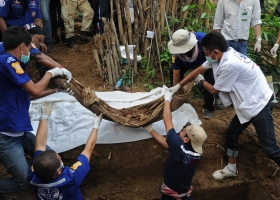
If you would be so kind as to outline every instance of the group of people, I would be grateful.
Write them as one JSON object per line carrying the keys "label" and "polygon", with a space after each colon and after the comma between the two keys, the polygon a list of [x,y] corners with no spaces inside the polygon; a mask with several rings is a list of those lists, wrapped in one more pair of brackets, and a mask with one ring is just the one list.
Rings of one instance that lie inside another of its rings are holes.
{"label": "group of people", "polygon": [[[196,32],[192,33],[182,29],[175,32],[167,46],[172,56],[171,83],[174,85],[165,92],[164,99],[163,119],[167,135],[166,139],[158,133],[150,125],[145,128],[156,140],[170,152],[164,172],[164,182],[161,187],[162,195],[161,200],[177,199],[191,200],[192,187],[191,182],[203,151],[203,145],[207,137],[203,128],[197,125],[184,126],[180,132],[176,133],[172,122],[171,107],[172,96],[183,86],[192,80],[197,85],[204,87],[204,107],[203,114],[204,118],[211,118],[216,107],[222,108],[230,105],[234,107],[236,114],[225,132],[228,162],[224,168],[214,172],[213,177],[218,180],[230,177],[236,177],[238,173],[236,162],[238,155],[238,138],[242,131],[252,123],[255,128],[261,146],[265,154],[277,164],[280,165],[280,150],[275,137],[272,113],[273,105],[273,92],[269,87],[264,75],[259,66],[246,56],[249,33],[249,26],[253,27],[256,38],[254,50],[259,53],[261,49],[260,5],[258,0],[232,2],[224,0],[219,0],[214,21],[214,31],[207,33]],[[7,193],[14,193],[24,191],[29,184],[33,187],[37,199],[82,199],[80,185],[90,169],[90,157],[96,143],[99,126],[102,120],[102,116],[93,115],[92,129],[82,153],[71,167],[64,166],[60,156],[46,145],[48,119],[55,105],[46,101],[42,104],[40,122],[36,136],[29,132],[32,128],[28,111],[31,99],[38,98],[56,92],[66,92],[70,95],[74,95],[71,90],[44,90],[52,77],[66,76],[68,82],[72,80],[72,73],[37,49],[44,48],[42,44],[46,36],[41,27],[31,23],[39,23],[40,16],[36,14],[38,10],[34,11],[37,1],[18,3],[0,0],[0,29],[3,33],[3,43],[0,43],[0,104],[5,106],[0,107],[0,161],[13,177],[0,179],[0,195]],[[7,25],[7,18],[2,16],[2,9],[10,4],[11,9],[22,8],[28,4],[34,22],[28,23],[23,22],[18,26]],[[30,58],[35,58],[42,79],[36,83],[31,80],[26,71]],[[273,55],[277,52],[280,40],[280,33],[276,42],[271,51]],[[24,153],[32,155],[32,162],[30,168],[25,158]],[[73,10],[76,5],[81,5],[78,0],[73,2]],[[194,70],[185,76],[185,73],[190,69]],[[23,27],[29,24],[28,31]],[[69,5],[65,2],[62,6]],[[70,27],[65,26],[66,30]]]}
{"label": "group of people", "polygon": [[92,25],[93,18],[94,12],[89,2],[84,0],[0,0],[0,42],[1,40],[1,36],[7,27],[14,26],[20,26],[24,27],[28,30],[32,26],[36,25],[43,28],[45,38],[44,39],[48,51],[51,52],[53,48],[52,45],[53,44],[60,42],[57,31],[60,26],[61,30],[60,37],[61,35],[61,41],[64,43],[68,42],[68,46],[72,48],[75,44],[74,36],[75,36],[74,26],[74,22],[76,15],[77,10],[83,15],[82,24],[80,35],[80,42],[85,43],[89,42],[89,32]]}

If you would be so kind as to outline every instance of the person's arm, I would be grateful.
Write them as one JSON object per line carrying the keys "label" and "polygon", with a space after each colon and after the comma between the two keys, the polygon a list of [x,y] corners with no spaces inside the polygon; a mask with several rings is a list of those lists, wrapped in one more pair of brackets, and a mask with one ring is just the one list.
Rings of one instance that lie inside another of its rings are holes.
{"label": "person's arm", "polygon": [[166,141],[166,138],[161,135],[156,131],[152,128],[152,125],[147,125],[149,126],[144,127],[153,137],[155,140],[165,148],[168,149],[169,147]]}
{"label": "person's arm", "polygon": [[217,6],[215,12],[214,21],[213,30],[218,31],[216,32],[220,32],[223,26],[224,16],[224,10],[223,1],[221,0],[219,0],[217,4]]}
{"label": "person's arm", "polygon": [[43,53],[39,53],[35,55],[34,54],[33,59],[37,62],[38,62],[43,65],[49,68],[53,68],[57,67],[62,68],[62,65],[58,63],[50,57]]}
{"label": "person's arm", "polygon": [[180,70],[174,70],[173,68],[173,85],[175,85],[180,82]]}
{"label": "person's arm", "polygon": [[98,129],[102,120],[102,115],[101,113],[98,117],[95,113],[93,119],[93,127],[91,132],[88,138],[84,149],[82,153],[81,154],[85,155],[88,159],[89,161],[91,156],[91,155],[96,143],[98,131]]}
{"label": "person's arm", "polygon": [[30,99],[33,100],[34,100],[47,96],[51,94],[56,93],[56,89],[48,89],[50,90],[45,90],[42,92],[40,92],[42,93],[36,96],[34,96],[30,95]]}
{"label": "person's arm", "polygon": [[278,54],[276,54],[279,48],[280,40],[280,30],[279,28],[278,35],[277,39],[273,47],[270,51],[272,55],[276,56]]}
{"label": "person's arm", "polygon": [[38,129],[37,130],[35,142],[35,151],[42,150],[40,151],[45,151],[46,149],[46,145],[48,130],[47,125],[48,127],[48,118],[54,108],[55,107],[53,103],[49,102],[43,102],[41,106],[41,115]]}
{"label": "person's arm", "polygon": [[168,133],[171,128],[174,128],[172,121],[171,106],[172,96],[173,94],[168,90],[167,90],[164,95],[165,102],[164,104],[163,115],[163,119],[165,126],[166,132]]}
{"label": "person's arm", "polygon": [[0,32],[2,32],[3,33],[7,28],[6,22],[5,22],[4,18],[0,16]]}
{"label": "person's arm", "polygon": [[189,82],[195,79],[198,75],[198,74],[202,74],[208,69],[206,69],[202,66],[201,66],[197,68],[191,72],[181,81],[179,83],[180,86],[183,86]]}
{"label": "person's arm", "polygon": [[261,33],[261,26],[262,25],[258,24],[253,27],[256,38],[256,42],[254,46],[254,53],[255,51],[260,52],[261,50],[261,40],[262,42]]}

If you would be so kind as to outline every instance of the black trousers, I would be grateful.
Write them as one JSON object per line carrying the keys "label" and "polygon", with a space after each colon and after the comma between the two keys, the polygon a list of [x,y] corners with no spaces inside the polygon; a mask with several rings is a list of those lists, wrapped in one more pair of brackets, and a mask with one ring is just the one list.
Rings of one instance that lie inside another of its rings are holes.
{"label": "black trousers", "polygon": [[[215,111],[213,103],[214,105],[215,96],[212,94],[206,89],[204,89],[203,93],[204,99],[204,103],[203,107],[206,109],[213,111]],[[204,77],[207,82],[213,85],[214,85],[215,82],[213,74],[213,70],[212,69],[208,69],[204,74]],[[185,68],[184,68],[180,70],[180,80],[182,80],[184,78],[185,74],[189,69]],[[173,87],[173,70],[171,66],[170,68],[170,82]]]}
{"label": "black trousers", "polygon": [[49,9],[50,11],[50,16],[52,32],[52,35],[57,35],[57,30],[60,26],[61,28],[61,36],[64,32],[65,35],[65,29],[64,22],[61,16],[61,5],[60,0],[51,0],[50,3]]}

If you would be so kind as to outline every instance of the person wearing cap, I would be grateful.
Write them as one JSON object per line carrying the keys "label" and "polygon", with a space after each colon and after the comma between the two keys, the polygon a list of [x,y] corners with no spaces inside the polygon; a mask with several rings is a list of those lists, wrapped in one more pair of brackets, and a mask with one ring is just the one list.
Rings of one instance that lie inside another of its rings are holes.
{"label": "person wearing cap", "polygon": [[240,0],[235,1],[227,0],[219,0],[216,8],[214,20],[213,30],[215,30],[222,33],[226,40],[228,45],[244,55],[247,55],[247,50],[250,27],[253,27],[256,39],[254,47],[254,52],[261,52],[261,40],[262,42],[261,33],[261,8],[259,0],[248,0],[244,1]]}
{"label": "person wearing cap", "polygon": [[[168,46],[169,51],[172,55],[172,64],[170,70],[170,82],[172,86],[177,84],[183,79],[185,74],[188,70],[193,69],[203,64],[206,60],[205,55],[202,49],[201,45],[201,41],[206,34],[202,32],[195,32],[193,33],[183,29],[179,29],[172,35],[172,39],[169,41]],[[205,90],[203,92],[204,99],[203,112],[203,117],[207,119],[211,118],[215,109],[213,104],[215,103],[215,107],[219,109],[223,109],[224,107],[221,102],[217,97],[215,101],[215,97],[209,91]],[[211,68],[204,73],[205,78],[209,83],[214,84],[213,72]]]}
{"label": "person wearing cap", "polygon": [[7,27],[14,26],[21,26],[23,27],[28,26],[31,24],[36,24],[41,27],[41,21],[40,0],[0,0],[0,32],[4,32],[5,31]]}
{"label": "person wearing cap", "polygon": [[166,148],[169,148],[170,155],[169,155],[165,169],[164,176],[164,182],[161,187],[162,195],[161,200],[171,200],[176,199],[187,200],[191,200],[192,187],[191,182],[203,151],[202,147],[207,137],[207,136],[203,128],[198,125],[190,125],[182,129],[179,134],[175,132],[172,121],[171,106],[172,96],[173,94],[167,90],[164,95],[165,103],[164,102],[163,119],[167,135],[166,139],[155,131],[150,124],[145,128],[158,142]]}
{"label": "person wearing cap", "polygon": [[[190,73],[175,87],[168,89],[173,93],[177,91],[182,86],[194,79],[213,94],[218,94],[225,105],[228,106],[232,104],[236,113],[225,133],[227,150],[227,154],[229,159],[228,164],[224,168],[213,173],[213,177],[220,180],[229,177],[237,177],[236,161],[238,154],[238,138],[242,131],[252,124],[256,131],[261,146],[265,154],[278,165],[280,165],[280,148],[277,143],[274,130],[274,126],[272,112],[274,106],[273,99],[274,101],[273,92],[270,88],[264,75],[259,66],[246,56],[236,51],[232,48],[228,46],[224,37],[221,33],[214,31],[207,34],[203,39],[201,43],[204,51],[207,57],[207,61],[201,66]],[[213,69],[215,80],[215,84],[213,85],[204,80],[201,74],[211,67]]]}
{"label": "person wearing cap", "polygon": [[[64,73],[66,76],[68,80],[68,82],[71,80],[72,76],[71,72],[69,71],[61,65],[45,54],[43,53],[45,49],[45,46],[43,42],[45,37],[42,28],[36,25],[33,25],[28,31],[32,36],[32,40],[30,54],[30,59],[35,60],[36,62],[36,67],[40,73],[40,77],[42,78],[46,72],[50,69],[58,67],[63,69]],[[6,53],[4,46],[2,42],[0,42],[0,55]],[[26,68],[27,68],[29,62],[27,62],[23,64],[25,69]],[[39,51],[42,50],[43,52]]]}

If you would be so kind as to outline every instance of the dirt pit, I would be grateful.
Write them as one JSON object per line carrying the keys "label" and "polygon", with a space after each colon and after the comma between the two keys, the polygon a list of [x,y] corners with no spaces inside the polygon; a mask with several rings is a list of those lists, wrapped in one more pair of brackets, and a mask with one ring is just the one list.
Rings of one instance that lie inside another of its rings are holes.
{"label": "dirt pit", "polygon": [[[276,164],[265,156],[258,143],[254,128],[251,126],[247,128],[239,138],[240,148],[237,167],[239,172],[238,178],[219,181],[212,179],[212,173],[216,170],[222,168],[227,164],[223,157],[225,154],[225,141],[224,132],[234,115],[234,110],[231,108],[216,111],[213,118],[209,120],[204,120],[202,116],[202,111],[203,99],[196,99],[189,102],[196,110],[203,123],[202,126],[205,130],[208,136],[204,149],[204,153],[193,180],[194,191],[193,192],[194,200],[276,200],[280,199],[280,173]],[[82,193],[85,200],[108,200],[112,199],[129,200],[153,200],[160,199],[160,185],[162,184],[165,164],[169,153],[152,138],[146,140],[130,143],[103,145],[96,145],[95,151],[90,162],[91,170],[85,179],[81,186]],[[82,84],[98,91],[112,90],[109,88],[105,88],[103,81],[93,63],[92,52],[93,45],[89,43],[70,50],[66,45],[60,44],[54,46],[54,52],[47,54],[62,64],[72,72],[74,78]],[[60,154],[63,160],[65,165],[72,165],[75,161],[76,157],[82,152],[84,146],[82,146]],[[280,113],[278,109],[274,109],[273,113],[277,140],[280,141]],[[32,191],[30,187],[26,192],[16,195],[11,195],[11,199],[35,199]],[[141,77],[138,77],[132,88],[132,92],[141,91],[145,91],[145,88],[141,86]],[[38,80],[38,73],[34,66],[30,65],[29,70],[30,75],[35,81]],[[9,176],[5,169],[1,165],[0,170],[0,179]],[[112,158],[107,159],[110,153]]]}

